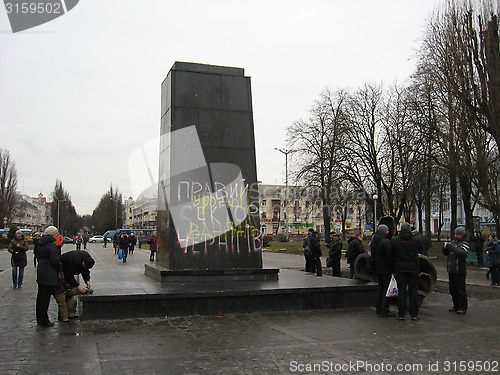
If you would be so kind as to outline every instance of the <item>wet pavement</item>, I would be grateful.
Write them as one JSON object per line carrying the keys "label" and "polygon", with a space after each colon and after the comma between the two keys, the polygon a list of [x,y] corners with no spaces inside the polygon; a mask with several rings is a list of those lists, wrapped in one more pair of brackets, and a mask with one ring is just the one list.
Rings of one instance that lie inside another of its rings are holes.
{"label": "wet pavement", "polygon": [[[51,328],[38,328],[35,320],[36,274],[30,253],[23,289],[11,289],[10,254],[0,251],[0,293],[1,297],[0,344],[0,374],[281,374],[307,373],[354,374],[403,374],[498,373],[500,355],[499,338],[500,288],[490,287],[484,270],[469,266],[469,311],[464,315],[449,313],[450,298],[446,291],[446,274],[443,260],[434,260],[438,275],[437,291],[426,298],[421,308],[419,321],[398,321],[394,318],[380,318],[369,308],[297,311],[174,317],[58,322]],[[91,244],[88,250],[97,261],[92,273],[92,281],[96,295],[114,289],[126,293],[131,290],[156,288],[156,283],[144,275],[144,264],[149,262],[149,251],[136,250],[125,264],[116,259],[112,248],[103,249],[101,244]],[[264,266],[300,270],[303,266],[303,256],[264,252]],[[52,299],[49,314],[52,319],[56,319],[57,307]],[[318,278],[311,275],[305,282],[317,283]],[[326,274],[321,281],[329,282]]]}

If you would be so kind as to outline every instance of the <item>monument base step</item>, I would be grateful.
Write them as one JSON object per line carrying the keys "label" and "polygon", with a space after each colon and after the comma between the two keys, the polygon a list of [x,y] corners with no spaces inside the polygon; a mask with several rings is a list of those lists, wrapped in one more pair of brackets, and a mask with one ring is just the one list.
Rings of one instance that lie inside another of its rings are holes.
{"label": "monument base step", "polygon": [[160,283],[177,282],[184,282],[223,281],[239,281],[278,280],[279,269],[241,269],[219,270],[169,270],[163,267],[156,265],[145,264],[145,274]]}
{"label": "monument base step", "polygon": [[86,320],[136,318],[196,315],[218,315],[226,313],[248,313],[262,311],[289,311],[319,309],[352,308],[374,306],[376,294],[376,284],[325,275],[320,277],[302,271],[281,269],[279,280],[239,281],[227,281],[177,282],[159,283],[145,276],[141,292],[137,291],[132,294],[126,294],[128,289],[100,296],[98,290],[92,295],[80,295],[80,318]]}

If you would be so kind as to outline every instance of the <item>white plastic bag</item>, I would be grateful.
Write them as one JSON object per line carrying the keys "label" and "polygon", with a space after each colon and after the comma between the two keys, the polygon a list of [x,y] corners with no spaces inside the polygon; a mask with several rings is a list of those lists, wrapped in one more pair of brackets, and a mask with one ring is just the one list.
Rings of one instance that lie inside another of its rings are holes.
{"label": "white plastic bag", "polygon": [[398,293],[398,289],[397,282],[394,276],[392,276],[386,293],[386,297],[390,298],[391,297],[397,297]]}

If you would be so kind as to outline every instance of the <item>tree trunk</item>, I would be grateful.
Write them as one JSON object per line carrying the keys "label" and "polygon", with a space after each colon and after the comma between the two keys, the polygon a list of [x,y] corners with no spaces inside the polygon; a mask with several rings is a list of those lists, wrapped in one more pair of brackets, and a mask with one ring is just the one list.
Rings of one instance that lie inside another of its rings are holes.
{"label": "tree trunk", "polygon": [[451,213],[450,230],[450,238],[452,235],[452,233],[457,226],[457,216],[458,196],[458,192],[456,175],[453,170],[450,169],[450,175],[449,173],[450,181],[450,209]]}

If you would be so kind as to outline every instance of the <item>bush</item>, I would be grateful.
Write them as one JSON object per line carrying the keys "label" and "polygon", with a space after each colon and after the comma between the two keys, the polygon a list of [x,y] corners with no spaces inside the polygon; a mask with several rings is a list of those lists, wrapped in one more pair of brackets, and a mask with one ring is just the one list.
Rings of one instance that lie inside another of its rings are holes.
{"label": "bush", "polygon": [[265,235],[263,238],[263,245],[261,246],[266,247],[268,247],[272,241],[273,239],[274,238],[270,235]]}
{"label": "bush", "polygon": [[278,241],[281,242],[287,242],[287,239],[285,234],[279,234],[278,237]]}

